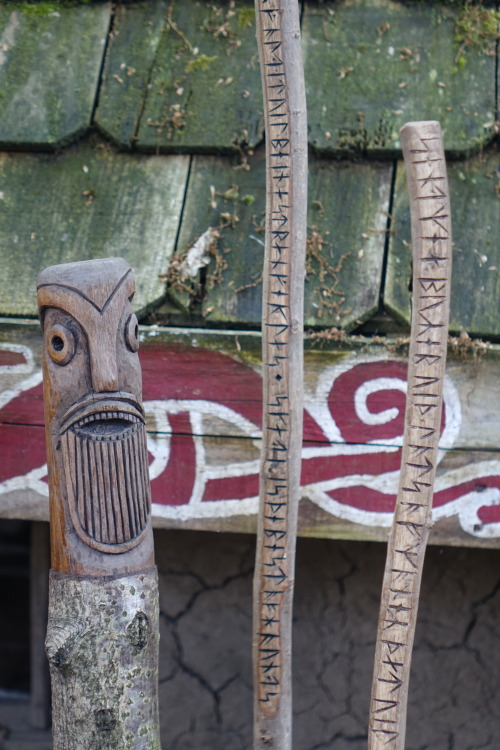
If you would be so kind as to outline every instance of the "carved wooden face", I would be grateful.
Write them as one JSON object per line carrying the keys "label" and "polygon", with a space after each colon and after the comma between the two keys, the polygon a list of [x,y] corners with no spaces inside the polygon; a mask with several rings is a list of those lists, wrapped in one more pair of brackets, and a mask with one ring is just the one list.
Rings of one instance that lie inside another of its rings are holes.
{"label": "carved wooden face", "polygon": [[38,277],[38,299],[44,335],[44,382],[48,428],[53,451],[52,462],[59,463],[60,479],[64,478],[65,494],[73,526],[81,540],[94,549],[110,553],[123,552],[138,544],[145,532],[150,512],[150,496],[144,415],[141,403],[141,375],[138,354],[138,322],[129,305],[136,289],[132,271],[123,259],[107,259],[49,267]]}

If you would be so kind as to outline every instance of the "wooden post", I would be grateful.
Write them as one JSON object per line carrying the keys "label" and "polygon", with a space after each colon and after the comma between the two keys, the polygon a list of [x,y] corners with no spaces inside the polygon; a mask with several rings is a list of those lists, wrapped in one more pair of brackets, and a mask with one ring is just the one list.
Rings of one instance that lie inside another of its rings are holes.
{"label": "wooden post", "polygon": [[447,348],[451,272],[451,230],[450,207],[445,160],[439,122],[407,123],[400,132],[407,172],[410,197],[413,261],[413,308],[408,371],[408,387],[401,471],[396,507],[388,547],[379,619],[369,724],[369,750],[381,750],[388,746],[396,750],[404,750],[409,676],[425,550],[431,524],[433,490],[442,412],[442,394]]}
{"label": "wooden post", "polygon": [[300,493],[301,452],[302,446],[303,314],[307,205],[307,133],[305,92],[300,37],[299,8],[297,0],[256,0],[256,25],[263,86],[266,133],[266,228],[263,285],[263,434],[256,564],[254,582],[253,639],[254,689],[254,748],[291,749],[292,698],[291,681],[291,634],[297,516]]}
{"label": "wooden post", "polygon": [[46,643],[52,681],[54,750],[72,750],[76,748],[152,750],[160,749],[157,692],[158,618],[157,572],[154,565],[145,423],[141,399],[141,376],[138,355],[138,324],[129,304],[135,291],[134,274],[123,259],[108,259],[54,266],[43,271],[38,278],[38,302],[44,337],[43,363],[47,453],[49,470],[52,566],[49,589],[49,619]]}
{"label": "wooden post", "polygon": [[47,661],[44,646],[46,631],[48,604],[49,539],[49,529],[47,522],[31,522],[30,564],[30,664],[30,724],[33,729],[45,729],[50,726],[50,681]]}

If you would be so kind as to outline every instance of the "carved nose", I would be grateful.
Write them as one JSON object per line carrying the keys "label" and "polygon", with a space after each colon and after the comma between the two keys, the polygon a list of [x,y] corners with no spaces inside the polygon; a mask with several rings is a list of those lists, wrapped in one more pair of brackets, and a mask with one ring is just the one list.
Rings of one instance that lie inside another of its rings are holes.
{"label": "carved nose", "polygon": [[111,392],[119,390],[118,370],[115,351],[110,351],[104,347],[99,347],[97,352],[91,350],[91,372],[92,388],[94,392]]}

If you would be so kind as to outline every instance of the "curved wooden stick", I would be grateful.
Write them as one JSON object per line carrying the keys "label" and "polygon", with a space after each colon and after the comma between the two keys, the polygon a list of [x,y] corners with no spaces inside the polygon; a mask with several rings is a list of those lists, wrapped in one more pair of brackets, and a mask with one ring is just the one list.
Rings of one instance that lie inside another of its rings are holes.
{"label": "curved wooden stick", "polygon": [[158,637],[158,604],[157,575],[154,563],[146,435],[142,396],[137,320],[129,305],[135,290],[133,272],[121,258],[51,266],[38,277],[38,300],[44,336],[43,361],[46,434],[49,475],[51,527],[51,563],[48,627],[46,645],[52,680],[54,750],[73,750],[77,748],[148,750],[160,749],[157,692]]}
{"label": "curved wooden stick", "polygon": [[447,349],[451,272],[451,230],[450,207],[444,152],[439,122],[407,123],[400,132],[406,166],[410,198],[413,259],[413,307],[409,359],[405,428],[400,479],[396,507],[388,547],[379,619],[369,722],[369,750],[380,750],[388,746],[396,750],[404,750],[409,677],[425,549],[431,524],[433,490],[442,412],[442,395]]}
{"label": "curved wooden stick", "polygon": [[305,264],[307,200],[307,137],[305,92],[300,40],[299,8],[297,0],[256,0],[257,38],[260,56],[266,127],[266,230],[263,301],[263,437],[256,564],[254,582],[253,640],[254,690],[254,747],[287,750],[291,747],[291,628],[296,531],[300,484],[302,437],[302,404],[303,291]]}

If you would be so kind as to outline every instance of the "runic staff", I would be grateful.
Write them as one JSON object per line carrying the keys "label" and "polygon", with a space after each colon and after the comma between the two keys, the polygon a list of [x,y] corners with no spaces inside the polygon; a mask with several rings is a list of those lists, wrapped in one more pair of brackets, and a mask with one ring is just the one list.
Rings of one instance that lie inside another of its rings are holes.
{"label": "runic staff", "polygon": [[263,89],[266,133],[266,231],[263,283],[263,436],[256,563],[254,582],[253,641],[254,687],[254,747],[286,750],[291,747],[291,626],[297,516],[299,496],[302,437],[302,388],[303,290],[305,259],[307,190],[307,143],[305,95],[300,40],[298,0],[256,0],[256,20]]}
{"label": "runic staff", "polygon": [[451,271],[451,230],[450,207],[445,160],[439,122],[407,123],[400,132],[407,172],[410,199],[413,258],[413,309],[409,357],[407,401],[401,471],[396,507],[388,548],[379,618],[369,724],[369,750],[380,750],[388,746],[396,750],[404,750],[409,676],[425,550],[431,524],[433,491],[442,413],[442,394],[447,348]]}
{"label": "runic staff", "polygon": [[44,395],[50,499],[51,539],[51,562],[48,627],[46,645],[52,680],[54,750],[71,750],[78,748],[137,750],[159,750],[157,683],[158,621],[157,571],[154,565],[148,461],[138,348],[138,322],[129,305],[135,290],[133,272],[121,258],[51,266],[38,277],[38,301],[44,338],[43,353]]}

